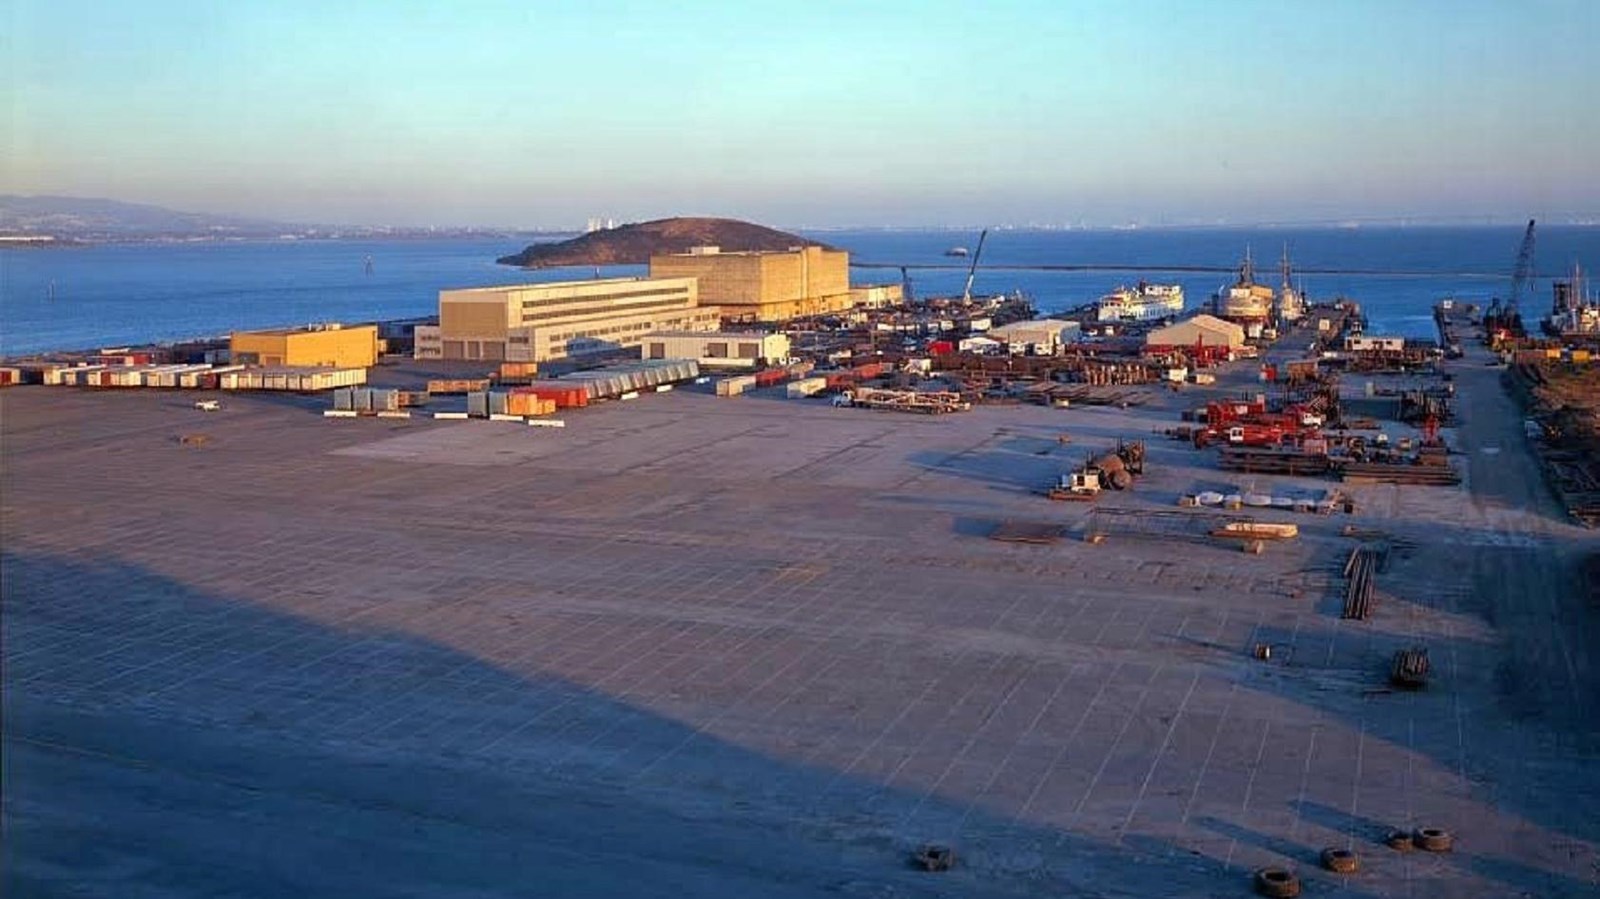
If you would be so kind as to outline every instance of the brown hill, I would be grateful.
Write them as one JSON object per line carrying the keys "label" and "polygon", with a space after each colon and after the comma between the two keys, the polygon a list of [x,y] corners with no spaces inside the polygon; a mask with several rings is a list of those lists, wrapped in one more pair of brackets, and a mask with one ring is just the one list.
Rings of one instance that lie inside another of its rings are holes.
{"label": "brown hill", "polygon": [[683,253],[696,246],[717,246],[726,251],[782,250],[805,245],[827,246],[817,241],[751,223],[731,219],[696,217],[680,217],[624,225],[613,229],[593,232],[563,242],[530,245],[519,253],[497,259],[499,263],[532,268],[634,264],[646,264],[652,254]]}

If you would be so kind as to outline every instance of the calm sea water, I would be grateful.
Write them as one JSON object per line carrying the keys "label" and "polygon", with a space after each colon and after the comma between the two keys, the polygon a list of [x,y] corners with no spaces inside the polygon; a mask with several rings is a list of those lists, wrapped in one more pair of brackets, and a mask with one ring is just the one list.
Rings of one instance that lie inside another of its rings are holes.
{"label": "calm sea water", "polygon": [[[233,329],[422,316],[435,313],[439,289],[593,277],[589,268],[524,272],[495,264],[494,259],[520,249],[521,241],[412,240],[111,245],[45,249],[0,249],[0,355],[218,335]],[[1506,292],[1521,228],[1218,230],[1095,232],[991,232],[974,292],[1026,291],[1046,312],[1077,306],[1138,277],[1182,284],[1193,307],[1230,279],[1225,273],[1165,272],[1163,266],[1234,266],[1249,246],[1258,260],[1261,283],[1277,285],[1276,262],[1286,243],[1297,267],[1408,274],[1305,274],[1301,280],[1313,300],[1345,296],[1362,302],[1377,331],[1432,337],[1430,306],[1444,295],[1485,301]],[[851,231],[818,233],[817,238],[847,249],[861,262],[965,265],[942,254],[954,244],[976,248],[976,233]],[[1569,271],[1573,262],[1600,267],[1600,228],[1550,228],[1539,230],[1538,268],[1544,277]],[[959,293],[966,273],[954,268],[910,270],[913,287],[920,296]],[[1126,270],[1082,272],[1027,271],[1006,265],[1122,265]],[[898,268],[856,268],[854,283],[899,282]],[[1540,314],[1549,306],[1549,280],[1539,281],[1531,304]],[[604,276],[643,274],[644,268],[605,267]]]}

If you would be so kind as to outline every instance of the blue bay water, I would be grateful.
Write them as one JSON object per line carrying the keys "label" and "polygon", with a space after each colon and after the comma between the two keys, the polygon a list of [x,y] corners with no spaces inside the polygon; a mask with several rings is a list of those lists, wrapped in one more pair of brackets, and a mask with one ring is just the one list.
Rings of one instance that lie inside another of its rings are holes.
{"label": "blue bay water", "polygon": [[[525,272],[494,263],[494,259],[522,248],[522,240],[442,240],[130,244],[34,249],[0,249],[0,355],[221,335],[232,329],[297,325],[315,321],[392,319],[433,314],[439,289],[594,277],[592,267]],[[1431,305],[1444,295],[1484,302],[1506,293],[1521,228],[1447,229],[1192,230],[1188,231],[1064,232],[996,231],[988,238],[974,290],[980,294],[1023,290],[1047,313],[1087,303],[1121,283],[1141,278],[1183,284],[1191,306],[1198,306],[1230,277],[1222,272],[1166,272],[1162,266],[1232,267],[1250,246],[1264,284],[1277,285],[1276,262],[1286,243],[1298,268],[1408,274],[1305,274],[1300,278],[1313,300],[1345,296],[1362,303],[1376,331],[1431,337]],[[952,232],[831,231],[812,236],[849,250],[856,262],[951,265],[944,269],[911,269],[912,286],[921,296],[960,293],[966,263],[942,255],[953,244],[976,248],[977,235]],[[1600,228],[1551,227],[1539,230],[1538,269],[1542,276],[1564,274],[1574,262],[1600,266]],[[897,268],[855,268],[854,284],[899,282]],[[1120,271],[1036,271],[1007,266],[1083,265],[1124,266]],[[1527,304],[1538,315],[1549,307],[1549,282],[1541,278]],[[602,268],[604,276],[643,274],[642,265]]]}

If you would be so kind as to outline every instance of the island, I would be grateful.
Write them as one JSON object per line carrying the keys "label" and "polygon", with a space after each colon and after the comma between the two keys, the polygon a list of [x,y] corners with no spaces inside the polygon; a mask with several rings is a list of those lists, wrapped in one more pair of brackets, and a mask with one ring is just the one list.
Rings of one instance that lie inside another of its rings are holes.
{"label": "island", "polygon": [[529,268],[647,264],[652,255],[688,252],[693,246],[716,246],[725,251],[761,251],[784,250],[802,246],[833,248],[814,240],[752,223],[732,219],[705,217],[673,217],[593,231],[565,241],[533,244],[516,254],[498,258],[498,263]]}

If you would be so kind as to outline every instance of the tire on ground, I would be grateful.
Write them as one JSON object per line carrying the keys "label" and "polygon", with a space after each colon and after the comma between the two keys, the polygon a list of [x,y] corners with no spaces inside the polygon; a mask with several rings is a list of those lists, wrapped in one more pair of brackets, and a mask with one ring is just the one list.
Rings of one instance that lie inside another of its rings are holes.
{"label": "tire on ground", "polygon": [[1266,867],[1256,871],[1254,879],[1256,891],[1261,895],[1274,899],[1294,899],[1302,894],[1299,880],[1291,871],[1278,867]]}
{"label": "tire on ground", "polygon": [[1453,837],[1446,831],[1436,828],[1419,828],[1414,835],[1414,842],[1421,848],[1426,851],[1439,853],[1452,851],[1453,845]]}
{"label": "tire on ground", "polygon": [[1321,854],[1321,864],[1328,870],[1339,873],[1356,873],[1360,867],[1359,857],[1351,850],[1335,847],[1330,847],[1323,850]]}

